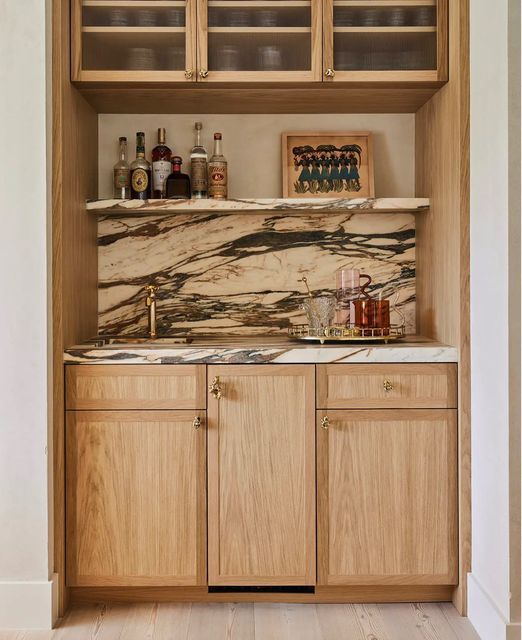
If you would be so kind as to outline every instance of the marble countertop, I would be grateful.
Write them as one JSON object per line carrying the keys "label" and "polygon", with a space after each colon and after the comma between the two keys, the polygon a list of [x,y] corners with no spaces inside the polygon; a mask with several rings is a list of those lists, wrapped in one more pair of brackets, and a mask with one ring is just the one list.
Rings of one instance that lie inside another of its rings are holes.
{"label": "marble countertop", "polygon": [[145,343],[97,344],[93,341],[67,349],[64,354],[64,363],[69,364],[165,364],[195,363],[202,364],[220,363],[241,364],[280,363],[288,364],[315,363],[449,363],[458,361],[457,349],[422,337],[410,336],[402,341],[385,344],[323,344],[293,341],[284,336],[267,337],[263,336],[224,338],[214,337],[210,339],[196,337],[193,343],[174,344],[165,340]]}

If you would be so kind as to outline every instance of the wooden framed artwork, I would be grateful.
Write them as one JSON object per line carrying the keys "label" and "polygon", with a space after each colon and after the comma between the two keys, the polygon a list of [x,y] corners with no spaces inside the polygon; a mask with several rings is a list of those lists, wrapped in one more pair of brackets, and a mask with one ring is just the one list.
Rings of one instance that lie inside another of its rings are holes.
{"label": "wooden framed artwork", "polygon": [[282,138],[283,198],[318,198],[322,197],[355,198],[375,197],[374,182],[372,136],[370,132],[284,132]]}

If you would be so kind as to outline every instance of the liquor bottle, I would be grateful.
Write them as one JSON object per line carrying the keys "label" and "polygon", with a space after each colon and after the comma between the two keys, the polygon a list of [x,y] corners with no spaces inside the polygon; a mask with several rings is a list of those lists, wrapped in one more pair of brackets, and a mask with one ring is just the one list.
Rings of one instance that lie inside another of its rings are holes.
{"label": "liquor bottle", "polygon": [[165,182],[171,171],[171,157],[172,153],[170,148],[165,144],[166,138],[166,132],[165,128],[158,128],[158,145],[152,150],[152,165],[153,187],[153,198],[165,198]]}
{"label": "liquor bottle", "polygon": [[190,159],[191,163],[191,176],[192,196],[195,198],[207,198],[207,162],[208,158],[206,149],[201,144],[201,138],[202,122],[195,122],[195,129],[196,133],[195,138],[195,144],[191,151]]}
{"label": "liquor bottle", "polygon": [[139,131],[136,135],[136,159],[130,164],[131,190],[131,199],[137,199],[146,200],[150,198],[151,192],[151,168],[150,164],[145,158],[145,134]]}
{"label": "liquor bottle", "polygon": [[191,188],[190,177],[186,174],[181,172],[182,158],[178,156],[174,156],[172,159],[172,172],[166,180],[166,197],[169,199],[191,199]]}
{"label": "liquor bottle", "polygon": [[127,159],[127,137],[119,137],[119,159],[115,164],[113,168],[113,197],[116,199],[129,199],[130,195],[130,168]]}
{"label": "liquor bottle", "polygon": [[223,199],[227,199],[227,162],[221,151],[221,143],[222,137],[221,133],[214,133],[214,152],[208,164],[208,194],[210,198]]}

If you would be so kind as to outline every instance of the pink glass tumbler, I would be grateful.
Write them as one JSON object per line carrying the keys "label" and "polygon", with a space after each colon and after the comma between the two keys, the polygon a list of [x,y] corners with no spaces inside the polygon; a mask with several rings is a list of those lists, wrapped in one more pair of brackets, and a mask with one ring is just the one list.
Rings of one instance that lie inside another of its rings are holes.
{"label": "pink glass tumbler", "polygon": [[336,292],[337,306],[335,319],[336,323],[346,325],[355,323],[353,303],[361,297],[367,295],[365,290],[372,281],[371,277],[366,274],[361,274],[359,269],[339,269],[336,273]]}

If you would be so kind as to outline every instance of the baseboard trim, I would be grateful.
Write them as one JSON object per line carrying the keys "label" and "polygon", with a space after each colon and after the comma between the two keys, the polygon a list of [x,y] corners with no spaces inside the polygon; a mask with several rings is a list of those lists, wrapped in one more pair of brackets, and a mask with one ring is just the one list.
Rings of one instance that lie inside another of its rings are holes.
{"label": "baseboard trim", "polygon": [[71,603],[113,602],[117,603],[136,602],[266,602],[293,603],[343,603],[430,602],[451,601],[453,587],[437,585],[433,586],[366,586],[332,587],[317,586],[314,594],[298,593],[209,593],[207,587],[72,587],[70,591]]}
{"label": "baseboard trim", "polygon": [[485,640],[520,640],[521,634],[521,627],[520,623],[510,623],[505,617],[474,575],[471,572],[468,576],[468,618],[481,638]]}
{"label": "baseboard trim", "polygon": [[57,576],[55,573],[50,581],[34,581],[0,582],[0,629],[32,629],[51,630],[57,618],[58,584]]}

